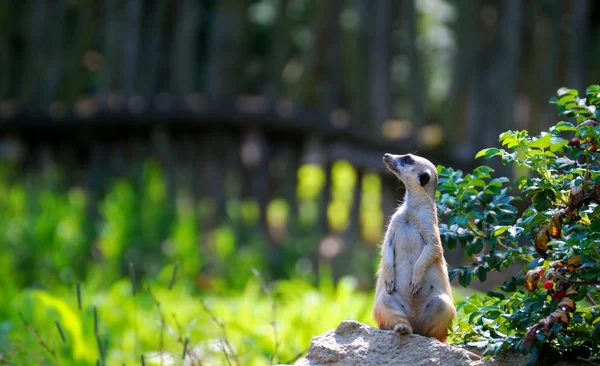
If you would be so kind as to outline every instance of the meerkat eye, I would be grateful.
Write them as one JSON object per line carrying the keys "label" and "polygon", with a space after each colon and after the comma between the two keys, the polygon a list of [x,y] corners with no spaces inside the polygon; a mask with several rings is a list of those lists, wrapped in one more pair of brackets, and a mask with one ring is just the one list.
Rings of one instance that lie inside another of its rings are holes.
{"label": "meerkat eye", "polygon": [[409,165],[413,164],[414,160],[409,156],[405,156],[401,158],[401,163],[404,165]]}
{"label": "meerkat eye", "polygon": [[426,171],[420,174],[419,175],[419,181],[420,185],[424,187],[430,180],[431,178],[431,174],[428,172],[430,171]]}

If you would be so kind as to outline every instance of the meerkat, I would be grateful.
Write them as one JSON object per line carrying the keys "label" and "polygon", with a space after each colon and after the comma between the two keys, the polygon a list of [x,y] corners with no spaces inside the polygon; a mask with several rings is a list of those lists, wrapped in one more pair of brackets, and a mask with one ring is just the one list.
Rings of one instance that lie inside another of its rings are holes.
{"label": "meerkat", "polygon": [[401,334],[409,334],[413,333],[436,338],[442,342],[446,341],[449,327],[456,314],[445,260],[439,234],[438,221],[435,199],[438,177],[436,167],[429,160],[413,155],[399,155],[385,154],[383,160],[388,169],[403,183],[406,189],[404,200],[390,220],[381,249],[381,259],[378,270],[373,315],[380,329],[394,330]]}

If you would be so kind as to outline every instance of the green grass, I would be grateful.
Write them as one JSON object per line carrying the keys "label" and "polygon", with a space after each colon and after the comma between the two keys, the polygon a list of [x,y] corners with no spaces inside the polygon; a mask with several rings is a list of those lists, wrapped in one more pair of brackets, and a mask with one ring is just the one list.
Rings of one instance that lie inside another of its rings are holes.
{"label": "green grass", "polygon": [[[291,362],[307,351],[311,338],[337,326],[342,320],[351,319],[374,325],[371,315],[373,300],[373,292],[358,292],[356,280],[347,276],[334,285],[326,276],[319,286],[314,286],[301,279],[276,281],[266,288],[257,277],[250,278],[242,292],[194,293],[192,281],[180,278],[170,291],[172,267],[167,267],[159,276],[149,282],[136,283],[136,296],[132,292],[132,284],[129,278],[125,278],[104,289],[94,289],[91,283],[81,285],[82,309],[78,309],[76,288],[59,287],[49,291],[31,289],[20,292],[11,302],[9,319],[0,326],[0,353],[4,359],[17,365],[26,364],[52,365],[57,364],[87,365],[99,362],[106,365],[138,365],[143,354],[147,365],[158,364],[162,353],[164,361],[171,360],[176,365],[182,364],[184,345],[188,339],[186,357],[198,364],[242,364],[262,365]],[[459,301],[473,292],[455,288],[455,300]],[[18,316],[17,309],[31,326],[27,327]],[[64,343],[56,325],[57,320],[65,336]],[[97,308],[97,336],[94,322],[94,307]],[[98,339],[104,352],[100,358]]]}
{"label": "green grass", "polygon": [[[187,356],[205,364],[264,364],[292,362],[308,349],[311,338],[337,326],[342,320],[353,319],[372,325],[373,292],[363,290],[374,279],[374,255],[355,256],[350,274],[334,285],[328,266],[319,267],[319,284],[315,286],[317,270],[298,270],[298,263],[312,257],[321,239],[315,225],[319,221],[318,202],[322,188],[320,167],[306,166],[298,172],[299,215],[292,222],[286,202],[279,198],[270,203],[267,215],[270,225],[282,225],[291,231],[279,245],[277,272],[266,259],[267,237],[255,227],[258,211],[255,201],[227,201],[227,222],[208,228],[202,225],[210,221],[214,203],[211,199],[192,200],[190,187],[177,187],[176,201],[167,200],[166,181],[158,162],[139,162],[139,169],[108,184],[104,193],[96,196],[83,187],[71,186],[63,181],[60,170],[55,170],[57,182],[41,178],[53,176],[32,172],[25,174],[0,164],[0,302],[0,364],[31,365],[139,365],[143,354],[146,365],[159,364],[157,355],[163,354],[165,364],[181,364],[185,344]],[[381,235],[380,180],[375,174],[363,177],[361,216],[362,237],[377,243]],[[337,163],[334,169],[332,190],[336,206],[350,210],[353,169],[348,163]],[[255,267],[271,278],[287,278],[273,282],[266,288],[252,272]],[[135,266],[136,294],[132,294],[132,284],[127,276],[129,261]],[[177,281],[169,290],[174,266],[168,263],[179,263]],[[335,230],[343,230],[348,221],[328,222]],[[78,306],[76,287],[78,279],[81,283],[82,307]],[[460,290],[454,293],[456,302],[468,294]],[[374,244],[361,253],[378,250]]]}
{"label": "green grass", "polygon": [[[86,284],[82,286],[82,309],[78,310],[76,290],[65,288],[55,289],[51,292],[36,290],[25,290],[11,302],[11,309],[20,311],[31,326],[29,330],[14,312],[5,324],[9,325],[2,335],[10,340],[0,350],[4,358],[16,364],[70,364],[81,365],[92,364],[101,358],[98,349],[98,338],[103,349],[104,365],[138,364],[143,353],[148,364],[152,364],[152,355],[162,351],[180,363],[185,339],[189,338],[188,353],[204,363],[223,364],[227,362],[223,348],[228,349],[228,357],[232,363],[257,365],[292,361],[308,349],[310,338],[336,326],[343,319],[354,319],[370,323],[372,299],[371,294],[357,292],[355,280],[345,277],[334,287],[329,284],[317,288],[301,280],[286,280],[273,283],[267,296],[257,278],[250,279],[243,292],[228,294],[191,294],[186,283],[178,284],[169,290],[167,280],[159,278],[151,283],[152,297],[145,284],[139,286],[139,291],[133,296],[129,279],[120,280],[111,287],[89,293]],[[93,308],[97,307],[98,337],[95,336]],[[57,363],[39,340],[35,332],[56,355]],[[59,322],[67,339],[63,342],[54,322]],[[278,341],[276,345],[273,323]]]}

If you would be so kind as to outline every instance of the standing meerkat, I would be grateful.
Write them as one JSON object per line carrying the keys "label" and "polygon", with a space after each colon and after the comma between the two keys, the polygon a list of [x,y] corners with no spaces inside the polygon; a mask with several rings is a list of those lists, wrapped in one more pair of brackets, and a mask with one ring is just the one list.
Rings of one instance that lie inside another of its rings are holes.
{"label": "standing meerkat", "polygon": [[426,159],[413,155],[399,155],[385,154],[383,160],[388,169],[402,181],[406,189],[404,201],[391,218],[381,249],[381,260],[379,265],[373,314],[378,326],[382,329],[394,330],[401,334],[409,334],[413,333],[436,338],[442,342],[446,341],[448,328],[456,314],[445,260],[439,234],[435,195],[438,179],[437,171],[434,165]]}

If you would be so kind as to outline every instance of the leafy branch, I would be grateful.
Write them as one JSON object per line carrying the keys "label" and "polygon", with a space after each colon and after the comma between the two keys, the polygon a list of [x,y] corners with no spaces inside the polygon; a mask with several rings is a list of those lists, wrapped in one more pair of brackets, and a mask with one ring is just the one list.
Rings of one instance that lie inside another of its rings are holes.
{"label": "leafy branch", "polygon": [[[598,148],[600,132],[600,86],[591,86],[586,91],[587,98],[579,98],[577,90],[561,88],[551,102],[557,104],[560,114],[576,122],[562,121],[539,135],[531,137],[527,131],[508,131],[500,135],[500,141],[504,148],[489,148],[481,151],[475,156],[487,159],[499,156],[504,164],[514,164],[528,169],[529,173],[513,182],[520,192],[515,196],[508,195],[509,187],[502,187],[509,179],[491,179],[489,167],[479,167],[471,175],[439,167],[440,183],[438,209],[445,221],[440,229],[443,241],[452,250],[459,241],[468,255],[476,257],[472,264],[449,270],[450,278],[457,276],[464,287],[475,277],[485,282],[487,272],[508,267],[518,260],[526,263],[520,272],[500,286],[501,292],[489,292],[486,299],[473,297],[457,306],[470,323],[455,329],[457,336],[469,345],[486,350],[485,355],[493,355],[509,348],[532,355],[531,364],[541,357],[567,356],[592,361],[600,359],[600,309],[596,309],[600,270],[600,255],[597,249],[600,238],[600,172]],[[511,203],[522,197],[528,199],[526,209],[517,210]]]}

